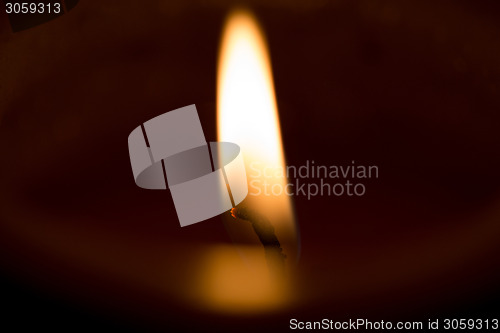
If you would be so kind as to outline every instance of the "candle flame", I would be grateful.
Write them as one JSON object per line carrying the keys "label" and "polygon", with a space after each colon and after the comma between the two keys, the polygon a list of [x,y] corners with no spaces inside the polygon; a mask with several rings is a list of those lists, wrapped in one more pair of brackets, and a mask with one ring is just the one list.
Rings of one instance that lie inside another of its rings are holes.
{"label": "candle flame", "polygon": [[[274,185],[284,190],[288,180],[276,171],[285,169],[285,161],[270,59],[264,35],[255,18],[249,11],[238,9],[229,14],[222,37],[218,62],[217,111],[218,141],[234,142],[241,147],[248,179],[249,194],[242,204],[270,220],[287,258],[286,266],[292,266],[297,255],[297,245],[295,221],[290,197],[284,192],[268,194],[263,194],[265,183],[270,189]],[[206,267],[203,276],[203,286],[201,294],[211,309],[232,312],[244,312],[267,311],[285,306],[290,300],[288,290],[288,281],[284,278],[277,278],[270,273],[263,247],[248,221],[233,220],[225,226],[233,237],[236,233],[245,240],[230,247],[217,247],[205,256]]]}
{"label": "candle flame", "polygon": [[283,166],[284,162],[279,121],[270,61],[262,31],[251,13],[243,10],[237,10],[231,14],[224,30],[218,66],[217,108],[218,112],[218,139],[222,141],[236,142],[242,147],[244,154],[248,160],[257,157],[275,166]]}
{"label": "candle flame", "polygon": [[237,143],[241,147],[249,182],[249,198],[252,202],[252,206],[257,207],[278,227],[282,223],[290,224],[286,227],[288,233],[295,233],[295,228],[291,202],[284,190],[288,181],[284,176],[285,161],[270,59],[267,45],[263,32],[254,16],[247,10],[238,9],[230,14],[224,29],[218,62],[217,108],[218,130],[218,140]]}

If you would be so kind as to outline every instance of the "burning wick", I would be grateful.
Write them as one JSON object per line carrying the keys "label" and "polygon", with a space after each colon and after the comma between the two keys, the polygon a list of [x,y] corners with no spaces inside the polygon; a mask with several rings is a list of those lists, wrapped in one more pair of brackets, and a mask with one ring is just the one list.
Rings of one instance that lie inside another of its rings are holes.
{"label": "burning wick", "polygon": [[250,222],[261,243],[264,247],[266,259],[272,272],[280,273],[284,273],[286,255],[284,254],[279,241],[276,236],[274,228],[270,221],[268,219],[257,212],[246,207],[237,206],[231,209],[231,214],[235,219],[237,218],[248,221]]}

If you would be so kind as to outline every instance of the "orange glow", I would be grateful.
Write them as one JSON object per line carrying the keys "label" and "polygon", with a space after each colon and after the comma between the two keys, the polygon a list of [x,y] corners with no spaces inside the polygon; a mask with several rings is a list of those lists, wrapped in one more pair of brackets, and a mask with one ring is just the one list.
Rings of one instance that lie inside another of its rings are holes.
{"label": "orange glow", "polygon": [[237,248],[231,245],[217,245],[208,250],[203,258],[205,274],[200,275],[200,280],[197,284],[200,290],[196,291],[198,301],[202,307],[206,306],[213,311],[219,311],[229,313],[267,312],[285,305],[287,298],[285,291],[287,282],[273,280],[269,273],[268,266],[263,259],[264,251],[262,247],[248,246],[244,249],[246,262],[242,260]]}

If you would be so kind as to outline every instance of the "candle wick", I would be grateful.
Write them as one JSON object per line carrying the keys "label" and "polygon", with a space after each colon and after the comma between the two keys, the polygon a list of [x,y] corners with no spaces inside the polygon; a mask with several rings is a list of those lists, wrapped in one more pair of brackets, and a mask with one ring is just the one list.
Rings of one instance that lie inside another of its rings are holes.
{"label": "candle wick", "polygon": [[264,216],[256,211],[244,206],[239,205],[231,209],[231,214],[234,218],[238,218],[250,222],[257,236],[264,247],[266,259],[269,267],[271,271],[282,274],[284,272],[286,255],[284,254],[279,241],[275,233],[275,229],[269,220]]}

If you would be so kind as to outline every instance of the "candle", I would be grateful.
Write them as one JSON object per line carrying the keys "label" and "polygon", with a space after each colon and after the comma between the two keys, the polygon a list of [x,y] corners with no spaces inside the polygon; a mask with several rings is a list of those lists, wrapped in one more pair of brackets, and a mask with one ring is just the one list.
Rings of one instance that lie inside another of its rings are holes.
{"label": "candle", "polygon": [[[316,165],[350,165],[352,161],[379,166],[379,179],[368,182],[363,197],[293,196],[302,236],[302,252],[293,287],[280,292],[260,277],[269,273],[264,250],[249,222],[227,217],[230,240],[219,217],[181,229],[169,192],[139,190],[131,177],[126,137],[137,125],[167,111],[195,103],[208,141],[217,141],[215,106],[202,101],[215,101],[217,42],[227,7],[219,2],[197,5],[164,1],[153,7],[126,0],[114,2],[83,2],[62,17],[19,33],[12,33],[6,19],[0,33],[2,84],[0,88],[1,216],[2,269],[25,291],[38,291],[31,299],[7,288],[5,297],[19,318],[40,318],[46,326],[64,322],[48,304],[58,298],[59,310],[81,305],[107,322],[129,325],[131,318],[140,318],[143,325],[160,329],[233,331],[286,330],[291,317],[305,321],[326,318],[334,320],[363,315],[374,320],[413,318],[424,321],[430,316],[473,314],[486,319],[497,307],[499,271],[494,264],[499,256],[498,163],[494,157],[500,143],[496,128],[499,121],[498,59],[491,51],[498,47],[498,12],[494,3],[472,2],[465,3],[341,1],[270,4],[257,1],[254,7],[268,38],[280,115],[282,142],[288,165],[299,167],[315,160]],[[284,253],[291,254],[273,216],[282,209],[263,209],[266,199],[256,209],[272,222]],[[77,310],[65,317],[68,323],[89,323]],[[258,173],[247,167],[249,177]],[[257,310],[270,315],[253,316]]]}

